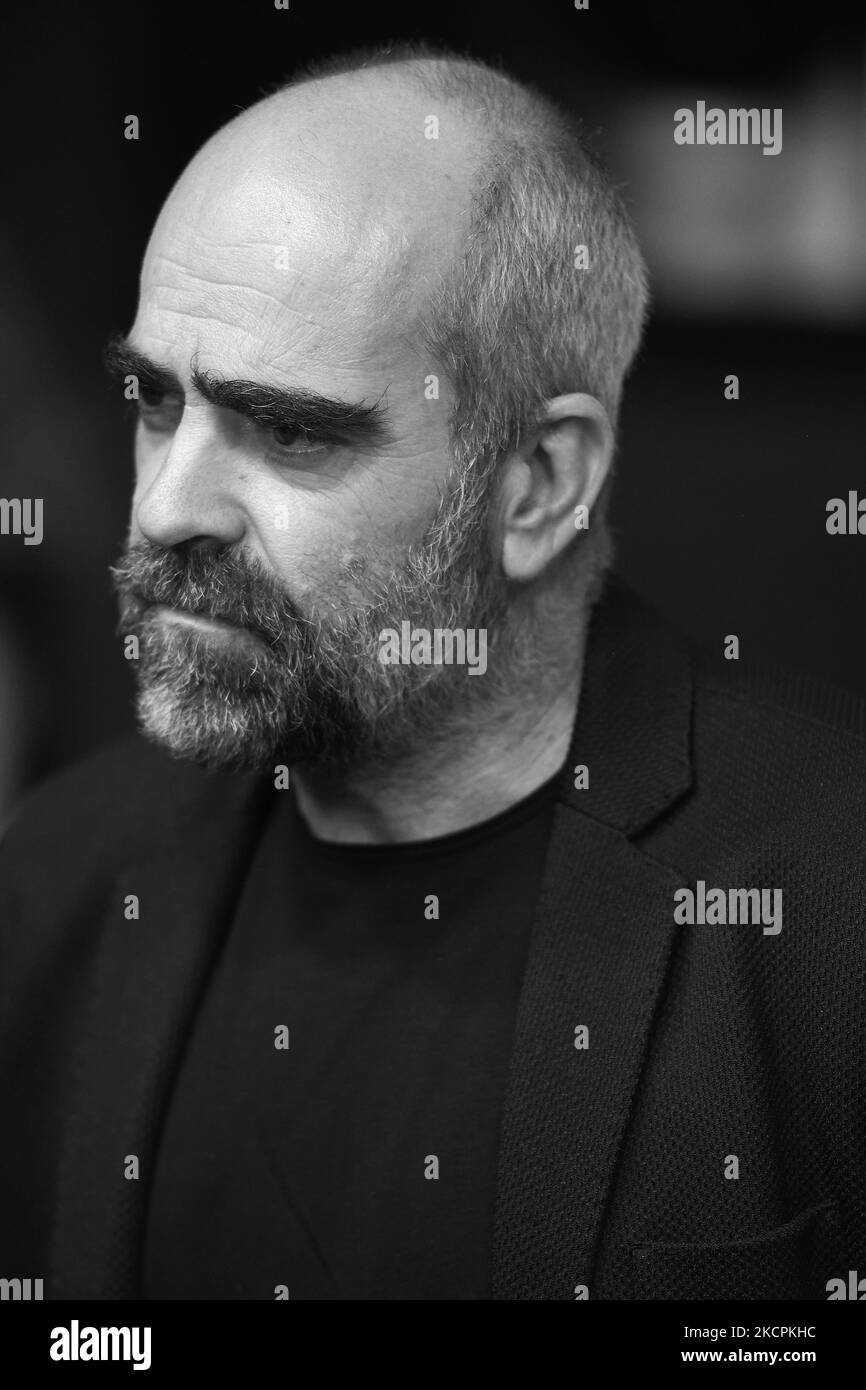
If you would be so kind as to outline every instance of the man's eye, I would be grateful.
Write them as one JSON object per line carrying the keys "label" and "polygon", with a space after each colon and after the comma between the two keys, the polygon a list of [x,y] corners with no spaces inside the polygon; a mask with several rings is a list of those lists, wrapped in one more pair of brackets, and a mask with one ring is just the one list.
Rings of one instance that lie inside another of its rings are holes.
{"label": "man's eye", "polygon": [[316,439],[305,430],[287,426],[272,429],[271,434],[274,441],[282,451],[294,454],[314,453],[324,449],[328,446],[320,440]]}
{"label": "man's eye", "polygon": [[183,398],[160,390],[140,385],[138,398],[135,403],[140,417],[151,423],[157,423],[163,420],[174,419],[183,413]]}
{"label": "man's eye", "polygon": [[162,433],[176,430],[183,412],[184,406],[183,398],[142,384],[139,387],[139,396],[134,402],[135,412],[141,426],[148,431]]}

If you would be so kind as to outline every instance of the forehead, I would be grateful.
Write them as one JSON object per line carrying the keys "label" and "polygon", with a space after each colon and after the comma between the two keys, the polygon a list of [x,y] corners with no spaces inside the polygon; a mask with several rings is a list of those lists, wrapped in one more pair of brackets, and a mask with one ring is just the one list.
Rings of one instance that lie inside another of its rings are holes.
{"label": "forehead", "polygon": [[459,151],[431,147],[403,108],[391,112],[390,119],[363,117],[343,100],[259,105],[217,134],[194,159],[172,191],[154,229],[143,266],[137,335],[220,357],[211,364],[227,372],[254,362],[317,373],[377,356],[405,355],[408,337],[444,259],[456,253],[462,225]]}
{"label": "forehead", "polygon": [[378,351],[384,339],[404,331],[412,310],[405,293],[411,282],[412,247],[383,229],[353,227],[345,209],[299,183],[291,189],[248,173],[229,189],[216,185],[176,189],[159,218],[147,250],[142,272],[137,331],[146,337],[217,355],[224,371],[257,358],[277,367],[302,355],[313,372],[338,360],[355,361],[360,355]]}

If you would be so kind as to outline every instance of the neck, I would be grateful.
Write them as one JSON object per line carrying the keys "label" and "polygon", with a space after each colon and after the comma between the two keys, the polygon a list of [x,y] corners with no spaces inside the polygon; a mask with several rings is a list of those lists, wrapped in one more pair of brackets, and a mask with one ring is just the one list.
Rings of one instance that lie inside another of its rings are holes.
{"label": "neck", "polygon": [[581,633],[579,648],[567,671],[551,667],[547,681],[525,681],[496,701],[483,704],[457,728],[451,727],[390,764],[356,768],[337,773],[306,767],[294,770],[293,783],[300,810],[310,830],[318,839],[346,843],[397,843],[429,839],[472,827],[504,811],[528,796],[559,771],[568,754],[582,681],[584,641]]}

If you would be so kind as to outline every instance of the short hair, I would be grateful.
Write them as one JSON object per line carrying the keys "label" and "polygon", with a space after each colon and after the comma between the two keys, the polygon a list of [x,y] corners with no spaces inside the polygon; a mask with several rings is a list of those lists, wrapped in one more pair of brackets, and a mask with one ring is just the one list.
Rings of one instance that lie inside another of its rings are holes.
{"label": "short hair", "polygon": [[[393,43],[380,47],[357,49],[311,64],[285,86],[395,64],[434,99],[456,102],[487,139],[487,153],[472,204],[467,235],[461,254],[447,268],[422,317],[427,345],[444,370],[455,398],[449,426],[456,464],[491,473],[498,458],[515,447],[522,437],[540,426],[546,399],[575,391],[594,395],[606,409],[616,436],[623,385],[639,346],[649,301],[646,269],[626,206],[599,157],[590,149],[580,122],[544,94],[489,63],[425,44]],[[595,507],[592,530],[605,530],[598,542],[610,557],[606,517],[610,479]]]}

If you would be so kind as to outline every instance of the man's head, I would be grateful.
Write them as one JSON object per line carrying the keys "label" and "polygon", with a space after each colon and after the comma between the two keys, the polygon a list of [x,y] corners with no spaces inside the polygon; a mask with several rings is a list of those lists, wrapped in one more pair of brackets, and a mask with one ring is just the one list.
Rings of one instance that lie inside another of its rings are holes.
{"label": "man's head", "polygon": [[[167,199],[146,251],[136,323],[114,363],[140,380],[135,492],[127,551],[116,570],[123,632],[140,636],[139,707],[145,729],[179,754],[234,768],[396,756],[466,720],[478,703],[515,693],[528,672],[574,657],[572,633],[608,558],[604,512],[622,380],[638,345],[647,299],[642,261],[618,198],[569,121],[539,96],[477,62],[401,51],[351,57],[295,80],[236,118],[200,150]],[[380,634],[408,622],[412,629],[486,629],[489,669],[476,681],[460,666],[382,664]]]}

